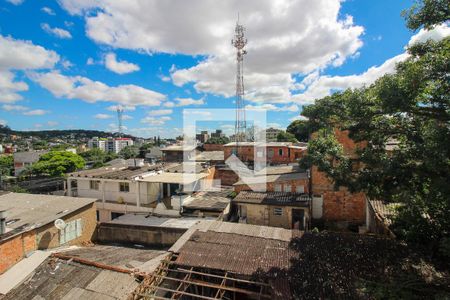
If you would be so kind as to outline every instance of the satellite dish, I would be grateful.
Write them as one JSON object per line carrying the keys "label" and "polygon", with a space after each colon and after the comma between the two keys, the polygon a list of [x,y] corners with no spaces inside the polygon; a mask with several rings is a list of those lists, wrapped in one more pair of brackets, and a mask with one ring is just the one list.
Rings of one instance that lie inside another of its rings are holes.
{"label": "satellite dish", "polygon": [[67,225],[65,221],[61,219],[56,219],[54,222],[55,227],[59,229],[59,230],[63,230],[66,226]]}

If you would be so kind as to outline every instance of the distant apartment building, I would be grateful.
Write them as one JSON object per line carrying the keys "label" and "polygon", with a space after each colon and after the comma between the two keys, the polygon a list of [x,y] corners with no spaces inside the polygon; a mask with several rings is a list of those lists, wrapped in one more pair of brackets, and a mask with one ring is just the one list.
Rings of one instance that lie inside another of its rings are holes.
{"label": "distant apartment building", "polygon": [[14,160],[14,172],[15,176],[17,176],[24,171],[27,167],[31,167],[33,164],[37,162],[42,155],[48,153],[48,151],[46,150],[43,150],[39,151],[17,152],[13,154]]}
{"label": "distant apartment building", "polygon": [[217,129],[216,131],[211,133],[211,137],[214,138],[218,138],[225,137],[225,135],[222,131],[222,130]]}
{"label": "distant apartment building", "polygon": [[107,152],[119,153],[122,149],[128,146],[130,146],[134,144],[133,140],[130,138],[106,138],[108,139],[94,137],[88,141],[88,147],[89,149],[93,149],[97,148]]}
{"label": "distant apartment building", "polygon": [[186,145],[172,145],[165,148],[162,148],[161,150],[163,154],[163,161],[166,162],[181,162],[185,160],[186,161],[190,160],[195,157],[197,153],[196,146]]}
{"label": "distant apartment building", "polygon": [[266,142],[277,142],[277,137],[280,132],[284,132],[282,130],[274,128],[269,128],[264,131],[266,140]]}
{"label": "distant apartment building", "polygon": [[200,134],[196,134],[196,140],[200,142],[201,143],[205,143],[209,138],[210,137],[208,131],[201,131],[201,133]]}

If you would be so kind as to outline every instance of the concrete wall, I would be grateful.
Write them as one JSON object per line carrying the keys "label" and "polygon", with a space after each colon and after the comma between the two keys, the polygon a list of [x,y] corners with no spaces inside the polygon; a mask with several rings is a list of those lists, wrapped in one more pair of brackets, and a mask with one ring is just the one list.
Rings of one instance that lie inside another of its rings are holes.
{"label": "concrete wall", "polygon": [[[82,221],[82,232],[81,236],[74,239],[64,244],[65,246],[70,245],[80,245],[84,243],[92,240],[97,225],[96,216],[96,207],[94,202],[90,206],[82,208],[74,212],[69,215],[62,218],[66,223],[74,220],[81,219]],[[37,249],[44,249],[53,248],[61,246],[60,243],[60,230],[55,227],[53,223],[51,223],[37,229],[36,230],[36,237]]]}
{"label": "concrete wall", "polygon": [[203,144],[203,149],[206,151],[223,151],[224,149],[224,145],[222,144]]}
{"label": "concrete wall", "polygon": [[[247,217],[247,224],[268,226],[285,228],[290,230],[292,227],[292,209],[300,209],[304,210],[305,218],[309,219],[308,208],[286,206],[266,205],[240,203],[237,205],[246,207]],[[274,215],[274,208],[282,208],[282,215]]]}
{"label": "concrete wall", "polygon": [[104,223],[100,223],[97,230],[96,240],[99,242],[105,242],[128,243],[161,247],[169,247],[175,243],[187,229],[177,228],[172,228],[153,226],[144,226],[120,224]]}

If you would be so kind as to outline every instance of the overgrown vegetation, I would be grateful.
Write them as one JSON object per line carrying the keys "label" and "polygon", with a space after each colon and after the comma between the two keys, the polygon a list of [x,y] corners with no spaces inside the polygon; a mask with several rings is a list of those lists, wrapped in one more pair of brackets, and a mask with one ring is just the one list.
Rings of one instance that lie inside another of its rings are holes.
{"label": "overgrown vegetation", "polygon": [[[413,244],[425,246],[437,256],[450,261],[449,241],[450,235],[450,95],[450,36],[440,41],[428,41],[410,46],[408,50],[409,58],[397,65],[395,74],[385,75],[368,87],[340,92],[316,101],[314,105],[304,108],[303,115],[307,117],[310,128],[317,132],[315,139],[309,142],[308,154],[302,162],[303,166],[315,165],[332,178],[337,186],[346,186],[352,191],[363,191],[371,198],[404,203],[399,208],[393,228],[398,237]],[[406,13],[408,26],[413,29],[431,28],[449,19],[449,1],[431,1],[425,0],[416,4],[414,8]],[[335,140],[334,129],[347,130],[351,139],[363,145],[356,152],[355,158],[345,155],[342,146]],[[388,143],[395,144],[391,151],[385,151]]]}
{"label": "overgrown vegetation", "polygon": [[45,154],[40,157],[39,161],[32,165],[31,172],[35,175],[41,175],[43,174],[55,177],[62,177],[67,173],[76,171],[83,168],[85,164],[84,159],[80,156],[71,152],[65,151],[52,151]]}

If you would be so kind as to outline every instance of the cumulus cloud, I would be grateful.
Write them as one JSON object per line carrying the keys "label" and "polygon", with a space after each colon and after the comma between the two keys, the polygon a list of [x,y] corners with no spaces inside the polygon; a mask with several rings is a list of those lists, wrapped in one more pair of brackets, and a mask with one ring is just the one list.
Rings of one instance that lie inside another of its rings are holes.
{"label": "cumulus cloud", "polygon": [[2,109],[6,111],[23,111],[28,110],[28,107],[23,106],[19,105],[16,105],[6,104],[2,106]]}
{"label": "cumulus cloud", "polygon": [[170,101],[166,102],[164,104],[165,107],[170,107],[168,108],[173,107],[176,106],[174,105],[176,104]]}
{"label": "cumulus cloud", "polygon": [[1,125],[5,126],[7,123],[7,121],[2,119],[0,119],[0,125]]}
{"label": "cumulus cloud", "polygon": [[109,86],[99,81],[94,81],[88,78],[80,76],[66,76],[56,72],[49,72],[47,73],[36,73],[30,74],[30,78],[38,83],[44,88],[50,91],[55,97],[71,99],[79,99],[91,103],[102,101],[106,101],[115,102],[125,106],[134,106],[138,105],[149,106],[159,106],[166,96],[160,93],[131,84],[121,85],[114,87]]}
{"label": "cumulus cloud", "polygon": [[47,7],[42,7],[41,10],[42,11],[48,14],[49,15],[55,15],[55,13],[51,8]]}
{"label": "cumulus cloud", "polygon": [[24,81],[15,81],[15,71],[20,70],[27,70],[52,68],[59,60],[59,56],[54,51],[50,51],[40,46],[34,45],[31,41],[17,40],[10,37],[5,37],[0,35],[0,102],[7,103],[13,103],[23,98],[19,93],[20,92],[28,90],[28,86]]}
{"label": "cumulus cloud", "polygon": [[67,30],[56,27],[52,27],[48,24],[46,23],[42,23],[41,26],[42,29],[49,34],[62,39],[71,39],[72,37],[71,33],[68,31]]}
{"label": "cumulus cloud", "polygon": [[429,31],[422,28],[418,33],[411,37],[410,42],[409,40],[408,46],[410,46],[416,43],[419,43],[424,42],[431,39],[432,40],[437,41],[441,40],[445,37],[450,35],[450,27],[446,24],[442,24],[438,26]]}
{"label": "cumulus cloud", "polygon": [[5,0],[8,2],[15,5],[19,5],[23,3],[25,1],[23,0]]}
{"label": "cumulus cloud", "polygon": [[32,110],[24,112],[23,115],[28,116],[39,116],[44,115],[48,113],[49,113],[49,111],[41,109],[34,109],[36,110]]}
{"label": "cumulus cloud", "polygon": [[246,105],[246,107],[245,108],[249,110],[259,110],[276,111],[280,111],[295,112],[299,111],[299,107],[296,105],[295,104],[282,106],[280,107],[273,104],[269,104],[265,103],[267,104],[257,105]]}
{"label": "cumulus cloud", "polygon": [[107,109],[107,110],[116,112],[119,107],[124,111],[134,111],[135,109],[135,107],[134,106],[126,105],[112,105],[114,106],[109,106]]}
{"label": "cumulus cloud", "polygon": [[146,123],[152,125],[162,125],[166,123],[164,122],[171,120],[171,117],[167,116],[158,117],[148,116],[142,119],[141,118],[141,123]]}
{"label": "cumulus cloud", "polygon": [[140,68],[138,65],[124,61],[118,61],[116,58],[116,54],[114,53],[109,53],[105,55],[105,65],[107,69],[118,74],[125,74],[133,72],[140,70]]}
{"label": "cumulus cloud", "polygon": [[275,100],[280,103],[290,101],[286,98],[294,82],[292,74],[305,74],[317,69],[333,65],[340,65],[350,56],[354,55],[362,45],[360,37],[364,31],[363,27],[354,24],[351,16],[340,16],[341,0],[318,0],[314,1],[300,0],[249,0],[244,2],[237,0],[213,2],[204,0],[182,1],[171,1],[169,6],[165,1],[136,0],[131,4],[113,0],[91,1],[60,0],[60,5],[70,13],[84,16],[86,23],[86,32],[89,38],[100,44],[150,53],[159,52],[175,54],[202,55],[206,57],[193,67],[178,69],[174,68],[170,71],[172,80],[178,86],[192,82],[197,91],[222,95],[228,97],[234,94],[235,53],[229,42],[234,32],[236,7],[239,7],[242,22],[247,25],[248,49],[245,64],[246,87],[249,94],[256,94],[248,100],[256,102],[267,102]]}
{"label": "cumulus cloud", "polygon": [[176,104],[176,106],[182,106],[197,105],[201,105],[205,104],[204,99],[202,98],[197,100],[192,98],[175,98]]}
{"label": "cumulus cloud", "polygon": [[162,109],[158,110],[152,110],[148,112],[149,117],[150,116],[154,116],[167,115],[172,113],[173,112],[172,109]]}
{"label": "cumulus cloud", "polygon": [[113,117],[112,115],[105,114],[101,114],[100,112],[100,114],[96,114],[94,117],[94,118],[99,119],[109,119]]}

